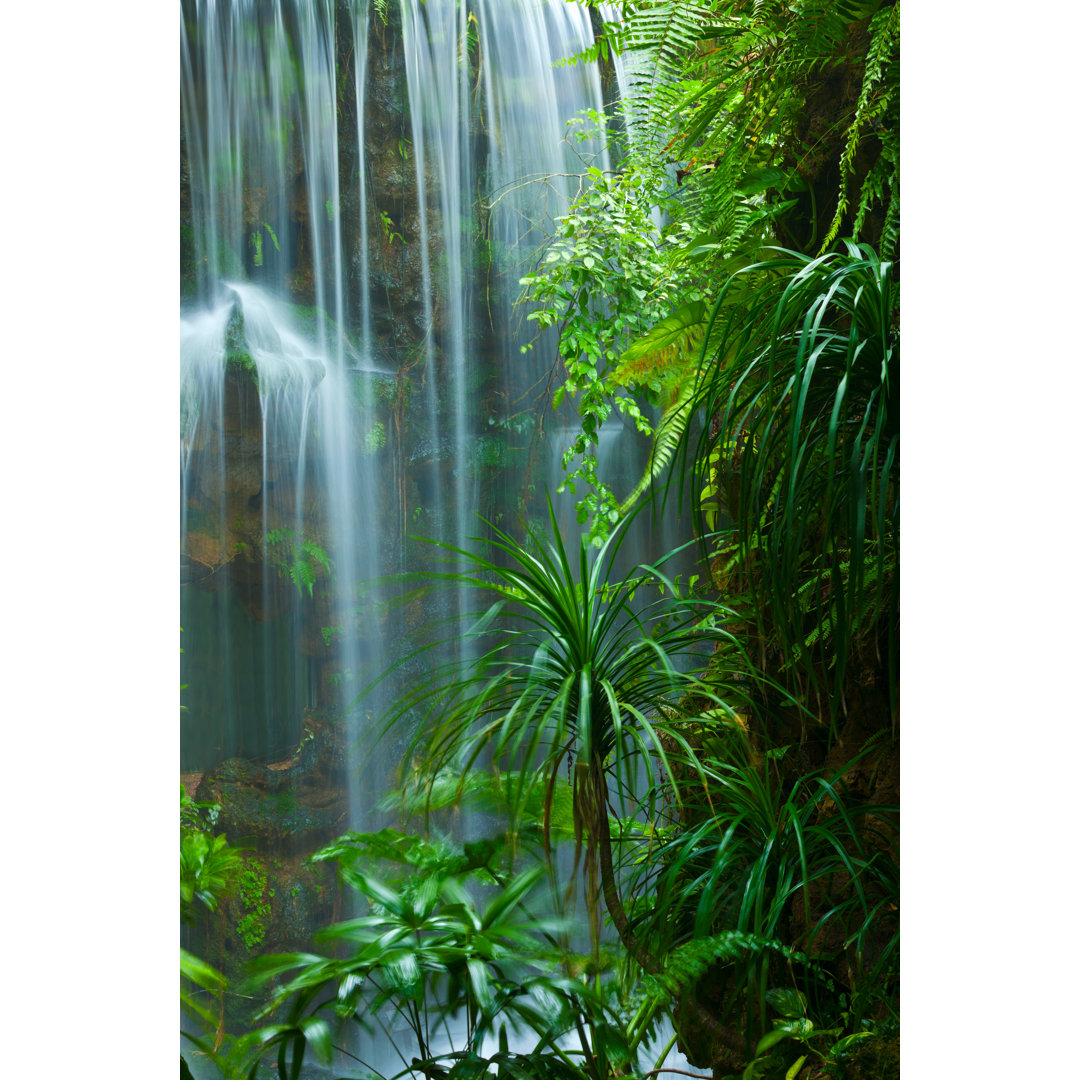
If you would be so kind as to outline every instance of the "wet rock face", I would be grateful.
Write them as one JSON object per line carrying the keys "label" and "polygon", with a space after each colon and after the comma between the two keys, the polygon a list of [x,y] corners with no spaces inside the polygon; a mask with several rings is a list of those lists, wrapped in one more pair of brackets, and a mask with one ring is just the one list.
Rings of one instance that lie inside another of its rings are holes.
{"label": "wet rock face", "polygon": [[231,758],[204,774],[195,793],[198,801],[218,804],[221,808],[217,826],[232,842],[250,845],[259,851],[281,850],[282,846],[312,851],[345,831],[348,807],[345,760],[339,729],[332,722],[305,715],[305,735],[294,752],[282,760],[265,765],[241,758]]}
{"label": "wet rock face", "polygon": [[[388,27],[368,5],[368,50],[361,118],[357,117],[352,19],[355,8],[337,0],[337,203],[326,201],[325,160],[305,163],[300,138],[290,131],[272,151],[255,142],[235,166],[244,184],[226,235],[218,238],[220,266],[207,264],[207,181],[193,133],[181,131],[181,219],[190,313],[198,313],[197,294],[216,307],[241,280],[261,287],[292,308],[293,328],[310,343],[344,333],[346,364],[358,372],[351,402],[352,445],[345,447],[365,493],[352,509],[352,535],[366,536],[372,520],[386,524],[364,549],[364,571],[397,569],[406,532],[457,535],[447,492],[460,487],[464,467],[483,507],[505,461],[489,452],[457,464],[452,443],[436,434],[450,425],[453,374],[442,350],[448,304],[425,293],[425,260],[436,288],[444,276],[438,171],[431,153],[419,187],[399,7],[390,4]],[[323,388],[311,401],[264,376],[282,343],[270,340],[253,307],[245,315],[239,295],[225,332],[223,361],[200,368],[198,390],[185,395],[181,579],[189,597],[182,620],[204,644],[185,658],[193,694],[191,726],[207,733],[188,768],[209,768],[228,755],[260,754],[296,735],[305,705],[337,703],[356,666],[349,651],[373,643],[379,648],[400,629],[380,606],[345,592],[347,562],[356,552],[336,549],[339,521],[331,521]],[[234,831],[262,838],[314,835],[327,826],[320,807],[307,805],[263,765],[240,784],[221,775]],[[340,228],[341,266],[333,242],[314,246],[312,236],[329,221]],[[409,568],[434,567],[435,550],[415,543],[409,550]],[[486,387],[467,384],[469,409],[479,409]],[[344,305],[325,284],[341,273]],[[421,207],[426,203],[429,243],[421,243]],[[372,356],[361,357],[359,344],[369,327]],[[470,341],[471,357],[487,357],[486,344]],[[327,561],[308,555],[305,545],[316,545]],[[431,619],[417,610],[413,625],[423,627]],[[475,529],[471,508],[462,529]],[[296,378],[313,387],[320,376]]]}
{"label": "wet rock face", "polygon": [[[241,986],[246,982],[249,962],[258,955],[312,951],[312,932],[342,918],[333,867],[325,862],[311,863],[305,855],[283,853],[267,854],[244,852],[242,865],[215,913],[203,916],[198,924],[181,927],[182,946],[205,956],[226,976],[232,986]],[[267,993],[224,993],[218,1004],[227,1032],[238,1034],[259,1025],[253,1015],[266,1001]]]}
{"label": "wet rock face", "polygon": [[[311,861],[310,856],[347,829],[346,759],[338,726],[321,714],[305,713],[305,735],[291,754],[268,764],[232,757],[201,776],[189,775],[189,783],[197,782],[196,801],[220,806],[214,828],[242,851],[243,863],[216,912],[182,931],[186,945],[206,956],[231,979],[243,980],[247,963],[256,955],[312,949],[311,932],[341,918],[339,893],[332,864]],[[228,1031],[240,1031],[251,1025],[251,1013],[262,1001],[227,994],[222,1004]]]}
{"label": "wet rock face", "polygon": [[275,462],[264,456],[263,418],[254,365],[235,347],[227,362],[218,409],[212,401],[204,401],[191,445],[182,559],[182,582],[203,589],[218,591],[234,579],[249,585],[261,585],[266,576],[262,556],[262,501],[265,490],[288,468],[288,462]]}
{"label": "wet rock face", "polygon": [[[267,544],[266,535],[293,529],[297,504],[295,496],[301,460],[310,462],[300,484],[308,538],[321,543],[327,529],[318,490],[311,477],[312,446],[300,447],[295,439],[267,436],[274,427],[273,408],[264,410],[257,367],[252,355],[238,296],[225,330],[223,379],[218,390],[204,388],[190,439],[182,560],[182,582],[213,592],[234,585],[237,598],[254,621],[263,622],[289,610],[291,585],[287,569],[296,558],[283,545]],[[281,351],[281,344],[272,328],[262,327],[257,331],[260,349]],[[313,387],[326,375],[322,363],[309,358],[304,378]]]}
{"label": "wet rock face", "polygon": [[[399,11],[392,4],[387,28],[370,12],[367,82],[363,105],[363,160],[354,152],[362,139],[353,103],[343,110],[339,124],[343,156],[348,153],[352,169],[344,174],[358,178],[342,191],[343,221],[349,236],[359,240],[362,221],[366,228],[367,246],[362,260],[359,243],[353,250],[348,276],[351,309],[359,313],[364,302],[362,292],[366,285],[378,362],[397,368],[410,349],[415,349],[429,332],[424,284],[420,200]],[[434,267],[439,255],[438,180],[434,162],[428,161],[423,179],[427,205],[429,233],[428,257]],[[361,206],[358,169],[363,168],[367,198]],[[360,267],[365,260],[369,279],[365,284]]]}

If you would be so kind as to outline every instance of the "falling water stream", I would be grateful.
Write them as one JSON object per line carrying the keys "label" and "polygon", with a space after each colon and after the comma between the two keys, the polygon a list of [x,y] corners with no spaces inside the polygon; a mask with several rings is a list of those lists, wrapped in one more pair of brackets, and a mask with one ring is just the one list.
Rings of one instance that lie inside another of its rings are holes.
{"label": "falling water stream", "polygon": [[[555,65],[593,42],[588,8],[556,0],[400,0],[395,11],[360,0],[181,0],[181,549],[184,704],[180,767],[197,778],[233,758],[273,766],[296,754],[316,716],[343,718],[348,810],[339,830],[365,824],[377,799],[392,785],[389,751],[374,751],[380,699],[356,695],[415,642],[415,632],[433,613],[388,610],[374,579],[428,566],[429,553],[406,537],[414,532],[463,547],[490,522],[543,511],[543,489],[556,490],[568,434],[557,418],[530,472],[531,415],[554,357],[553,342],[542,338],[523,356],[532,328],[518,302],[518,278],[577,192],[585,163],[606,165],[598,148],[566,140],[566,123],[583,111],[605,108],[596,65]],[[602,431],[600,456],[623,467],[620,483],[628,489],[645,466],[648,446],[616,420]],[[659,527],[643,529],[631,556],[656,555],[677,538]],[[555,500],[566,537],[576,533],[570,499]],[[520,502],[526,474],[538,489],[531,507]]]}
{"label": "falling water stream", "polygon": [[[400,1],[399,26],[385,26],[364,0],[182,0],[182,96],[181,513],[185,701],[182,769],[204,770],[231,756],[271,759],[301,739],[305,709],[346,709],[408,632],[378,607],[365,584],[383,574],[419,567],[407,532],[465,546],[481,522],[514,516],[530,438],[512,419],[527,425],[554,351],[544,338],[523,358],[532,329],[518,303],[518,277],[577,191],[585,164],[604,159],[564,138],[567,120],[604,104],[596,65],[554,65],[592,42],[587,9],[555,0]],[[558,454],[541,454],[533,490],[559,484]]]}

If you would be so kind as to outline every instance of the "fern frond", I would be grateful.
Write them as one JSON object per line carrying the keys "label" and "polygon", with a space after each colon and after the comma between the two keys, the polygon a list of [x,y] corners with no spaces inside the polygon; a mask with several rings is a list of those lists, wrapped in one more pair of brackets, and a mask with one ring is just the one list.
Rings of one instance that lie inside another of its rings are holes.
{"label": "fern frond", "polygon": [[788,958],[794,955],[792,950],[777,941],[744,931],[730,930],[710,937],[694,939],[675,948],[667,955],[663,971],[657,975],[642,975],[643,998],[653,1004],[674,1005],[680,996],[699,982],[709,968],[717,963],[734,962],[755,955],[772,952]]}
{"label": "fern frond", "polygon": [[[795,658],[800,659],[821,642],[827,642],[831,638],[834,619],[839,610],[845,610],[848,632],[853,640],[857,640],[862,630],[874,620],[887,600],[885,589],[891,580],[896,568],[896,551],[883,552],[883,561],[872,559],[878,544],[868,540],[861,582],[856,583],[850,560],[841,561],[836,567],[827,565],[808,579],[797,591],[798,602],[804,606],[804,613],[814,624],[803,640],[803,648],[796,651]],[[834,585],[846,600],[838,605],[831,596]],[[834,668],[838,659],[834,653],[828,658],[828,667]]]}
{"label": "fern frond", "polygon": [[642,974],[642,990],[637,995],[637,1004],[666,1007],[674,1006],[684,994],[700,982],[710,968],[717,964],[744,962],[753,958],[771,955],[796,963],[820,976],[825,984],[832,985],[832,980],[826,971],[806,955],[774,939],[745,931],[729,930],[708,937],[696,938],[677,947],[666,955],[663,971],[656,975]]}
{"label": "fern frond", "polygon": [[705,301],[698,300],[683,306],[658,324],[623,352],[612,378],[616,385],[625,387],[635,383],[646,383],[670,374],[673,369],[681,373],[687,365],[696,361],[704,331],[706,308]]}
{"label": "fern frond", "polygon": [[619,506],[619,514],[627,514],[654,480],[667,468],[681,439],[693,410],[696,388],[696,372],[705,332],[706,304],[699,300],[683,306],[655,326],[622,353],[618,366],[610,378],[616,386],[628,387],[635,384],[669,388],[671,396],[657,425],[649,464],[635,488]]}
{"label": "fern frond", "polygon": [[665,471],[678,447],[693,412],[696,386],[694,379],[687,379],[682,385],[674,402],[664,411],[656,429],[650,461],[643,475],[633,490],[619,506],[619,515],[625,515],[634,506],[655,479]]}
{"label": "fern frond", "polygon": [[625,48],[625,26],[621,21],[602,21],[601,29],[592,46],[556,61],[554,66],[559,67],[575,66],[581,63],[591,63],[601,59],[605,60],[622,55]]}
{"label": "fern frond", "polygon": [[[825,252],[838,234],[844,215],[848,208],[848,188],[854,168],[855,156],[863,130],[883,115],[892,104],[898,92],[898,81],[889,80],[882,86],[882,74],[890,57],[899,48],[899,3],[876,12],[870,23],[871,42],[867,51],[862,85],[852,121],[847,133],[845,145],[841,160],[841,177],[838,201],[834,216],[819,251]],[[860,223],[865,212],[861,199],[857,219]]]}
{"label": "fern frond", "polygon": [[684,95],[683,81],[688,57],[693,55],[711,19],[709,8],[679,0],[669,1],[635,11],[627,21],[622,43],[630,99],[627,105],[627,113],[636,136],[646,144],[665,144],[671,136],[667,126]]}

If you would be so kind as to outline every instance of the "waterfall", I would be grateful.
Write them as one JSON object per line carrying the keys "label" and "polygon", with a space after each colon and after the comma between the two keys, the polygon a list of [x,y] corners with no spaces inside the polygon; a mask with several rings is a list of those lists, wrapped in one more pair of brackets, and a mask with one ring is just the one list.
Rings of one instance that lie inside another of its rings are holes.
{"label": "waterfall", "polygon": [[[371,754],[382,699],[356,700],[361,690],[416,644],[443,610],[389,612],[375,578],[431,566],[431,552],[407,538],[414,533],[464,547],[486,520],[510,522],[522,511],[542,516],[545,492],[551,492],[566,536],[577,531],[571,495],[554,496],[574,417],[568,402],[539,429],[557,358],[551,333],[535,337],[517,282],[581,189],[587,166],[611,167],[602,146],[579,134],[605,106],[597,65],[556,63],[591,44],[589,10],[560,0],[401,0],[388,26],[388,6],[343,0],[181,0],[181,538],[185,705],[181,769],[201,773],[232,757],[279,764],[328,716],[341,720],[350,823],[358,824],[392,779]],[[627,490],[648,463],[649,443],[614,416],[602,430],[599,455],[622,468],[616,487]],[[657,525],[644,514],[619,566],[673,546],[679,536],[669,514]]]}
{"label": "waterfall", "polygon": [[[367,685],[431,637],[439,616],[452,613],[455,597],[392,609],[377,578],[431,567],[431,552],[410,533],[466,547],[485,519],[508,524],[522,511],[543,515],[544,489],[554,493],[574,417],[568,404],[549,420],[546,442],[536,420],[558,359],[550,334],[534,340],[518,281],[581,189],[586,166],[611,167],[600,144],[566,136],[568,121],[605,107],[597,66],[555,64],[592,43],[589,9],[557,0],[399,0],[397,6],[357,0],[181,0],[181,620],[184,632],[181,768],[190,775],[222,775],[223,763],[240,758],[277,801],[259,850],[305,854],[348,828],[373,827],[379,797],[392,786],[402,741],[378,740],[384,696],[358,697]],[[334,737],[332,780],[341,798],[324,811],[286,812],[308,744]],[[622,468],[619,484],[629,490],[647,463],[648,443],[615,418],[601,431],[600,457]],[[651,536],[643,523],[628,560],[671,546],[671,531]],[[578,531],[569,495],[554,500],[566,537]],[[308,905],[299,922],[327,921],[307,885],[294,878]],[[397,676],[408,681],[417,671],[406,663]],[[277,947],[305,947],[290,937]]]}
{"label": "waterfall", "polygon": [[[555,359],[549,342],[522,358],[520,345],[531,326],[517,307],[518,280],[536,248],[578,191],[583,153],[597,153],[564,140],[566,123],[583,110],[604,107],[595,65],[554,66],[592,41],[588,10],[556,0],[400,1],[398,28],[362,0],[181,0],[182,248],[181,360],[182,372],[181,499],[185,702],[182,768],[202,771],[231,756],[270,761],[301,741],[310,710],[348,711],[358,691],[408,646],[408,627],[385,612],[367,581],[425,564],[406,532],[464,545],[486,517],[514,514],[529,439],[508,422],[532,409],[540,375]],[[355,759],[351,767],[373,796],[388,782]],[[542,461],[535,488],[558,484]],[[357,714],[348,742],[356,744],[367,717]]]}

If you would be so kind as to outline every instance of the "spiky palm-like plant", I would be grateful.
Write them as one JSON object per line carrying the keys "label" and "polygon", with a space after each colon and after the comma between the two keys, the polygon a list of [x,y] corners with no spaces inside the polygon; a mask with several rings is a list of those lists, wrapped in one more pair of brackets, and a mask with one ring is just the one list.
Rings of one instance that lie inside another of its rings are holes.
{"label": "spiky palm-like plant", "polygon": [[582,853],[595,930],[599,895],[631,950],[638,948],[618,894],[608,813],[617,808],[625,815],[639,809],[638,792],[653,787],[657,765],[670,776],[669,751],[679,747],[691,756],[678,722],[689,710],[730,716],[743,691],[700,674],[717,646],[735,647],[722,622],[732,614],[722,605],[683,598],[659,566],[642,567],[630,581],[610,582],[607,576],[626,529],[617,529],[597,551],[580,537],[573,559],[562,539],[551,507],[550,539],[529,530],[524,542],[493,528],[492,558],[440,544],[450,557],[464,561],[467,569],[420,576],[422,590],[449,583],[491,601],[472,627],[454,639],[466,656],[471,642],[476,658],[443,665],[399,699],[389,723],[414,725],[413,745],[426,773],[434,777],[453,769],[463,777],[477,764],[489,764],[506,773],[510,812],[515,819],[540,790],[546,832],[558,772],[565,767],[571,779],[574,832]]}
{"label": "spiky palm-like plant", "polygon": [[[684,787],[704,780],[685,732],[701,733],[734,723],[751,690],[760,694],[759,679],[725,625],[735,614],[717,601],[684,596],[658,565],[642,566],[626,581],[609,581],[610,565],[625,536],[626,521],[596,550],[581,536],[571,558],[550,507],[551,536],[528,531],[524,542],[493,528],[492,558],[446,545],[437,545],[467,568],[413,576],[424,591],[448,585],[491,600],[470,629],[452,638],[464,659],[441,665],[400,697],[387,725],[412,724],[412,759],[435,781],[452,772],[462,777],[462,789],[475,766],[492,767],[503,775],[512,824],[540,803],[543,834],[547,842],[557,780],[563,768],[569,772],[577,856],[581,857],[594,949],[598,949],[601,903],[633,960],[647,973],[662,976],[665,964],[623,903],[612,828],[612,816],[657,821],[679,817]],[[682,1013],[729,1047],[741,1047],[744,1037],[686,996]]]}

